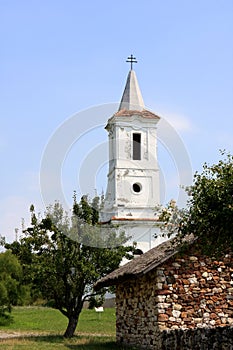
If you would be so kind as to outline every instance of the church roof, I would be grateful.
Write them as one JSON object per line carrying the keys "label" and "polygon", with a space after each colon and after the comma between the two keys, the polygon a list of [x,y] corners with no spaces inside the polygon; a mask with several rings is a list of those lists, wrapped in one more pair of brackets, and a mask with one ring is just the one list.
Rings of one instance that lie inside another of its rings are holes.
{"label": "church roof", "polygon": [[[175,237],[151,249],[145,253],[134,259],[125,264],[99,280],[94,287],[96,291],[102,288],[107,286],[116,285],[125,281],[131,278],[137,278],[147,273],[160,265],[179,252],[180,248],[183,246],[179,240]],[[183,239],[182,243],[190,244],[195,240],[192,234]]]}
{"label": "church roof", "polygon": [[114,114],[114,116],[119,117],[121,116],[130,117],[134,115],[138,115],[144,118],[149,119],[155,119],[159,120],[160,118],[159,116],[145,109],[139,110],[129,109],[131,110],[124,109],[122,109],[120,110]]}
{"label": "church roof", "polygon": [[128,74],[128,75],[125,87],[119,108],[119,111],[124,109],[129,110],[143,110],[145,107],[141,92],[138,83],[135,71],[131,69]]}

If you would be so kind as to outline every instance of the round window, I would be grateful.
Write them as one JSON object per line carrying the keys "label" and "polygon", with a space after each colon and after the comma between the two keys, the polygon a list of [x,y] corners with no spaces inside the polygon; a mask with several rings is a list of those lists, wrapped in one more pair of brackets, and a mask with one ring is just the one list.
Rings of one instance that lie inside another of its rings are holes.
{"label": "round window", "polygon": [[137,193],[139,193],[140,192],[142,188],[141,184],[137,183],[134,183],[133,186],[133,191]]}

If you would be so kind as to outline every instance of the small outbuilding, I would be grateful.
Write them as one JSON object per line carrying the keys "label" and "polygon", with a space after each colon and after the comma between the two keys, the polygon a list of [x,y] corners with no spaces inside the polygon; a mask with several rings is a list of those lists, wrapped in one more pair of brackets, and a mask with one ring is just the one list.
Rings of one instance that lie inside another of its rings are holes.
{"label": "small outbuilding", "polygon": [[[200,253],[196,241],[190,236],[187,240],[184,248],[174,239],[165,242],[129,262],[98,281],[95,286],[95,290],[114,285],[116,286],[116,336],[118,344],[135,345],[143,349],[229,349],[233,349],[233,257],[228,251],[220,258],[212,258]],[[198,347],[201,343],[203,347]]]}

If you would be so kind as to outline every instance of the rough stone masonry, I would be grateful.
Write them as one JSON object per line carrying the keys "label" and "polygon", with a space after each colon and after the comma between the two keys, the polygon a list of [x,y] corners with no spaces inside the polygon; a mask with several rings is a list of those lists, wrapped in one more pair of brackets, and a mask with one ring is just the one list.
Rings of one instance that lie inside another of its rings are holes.
{"label": "rough stone masonry", "polygon": [[[162,349],[161,331],[164,331],[182,329],[180,330],[205,328],[207,333],[208,328],[224,327],[233,325],[233,271],[232,256],[228,253],[221,259],[210,258],[197,253],[190,255],[188,254],[175,256],[166,261],[156,268],[144,274],[139,278],[128,279],[123,283],[117,285],[116,297],[117,315],[117,341],[121,343],[139,345],[143,348],[148,349]],[[176,348],[169,347],[171,350]]]}

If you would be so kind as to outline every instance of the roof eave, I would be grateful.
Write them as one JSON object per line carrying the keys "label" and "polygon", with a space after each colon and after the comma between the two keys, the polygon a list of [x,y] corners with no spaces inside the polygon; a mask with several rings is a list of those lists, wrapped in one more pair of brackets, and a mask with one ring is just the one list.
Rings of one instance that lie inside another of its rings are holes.
{"label": "roof eave", "polygon": [[[145,263],[138,272],[133,268],[131,268],[131,265],[134,264],[134,259],[130,261],[125,265],[120,267],[108,275],[104,277],[97,282],[95,286],[96,290],[98,290],[104,287],[115,285],[117,285],[126,281],[133,278],[137,278],[147,273],[156,268],[169,259],[178,253],[185,243],[190,245],[197,239],[192,236],[194,235],[190,235],[181,241],[176,242],[175,239],[176,237],[170,240],[165,242],[154,248],[153,248],[139,257],[135,260],[139,263],[141,259],[145,259],[145,258],[149,252],[158,250],[165,247],[168,243],[167,249],[161,250],[161,257],[157,257],[157,261],[151,257],[152,262]],[[124,269],[127,269],[127,265],[130,270],[130,267],[132,272],[126,270],[124,273]],[[111,274],[115,274],[112,277]]]}

